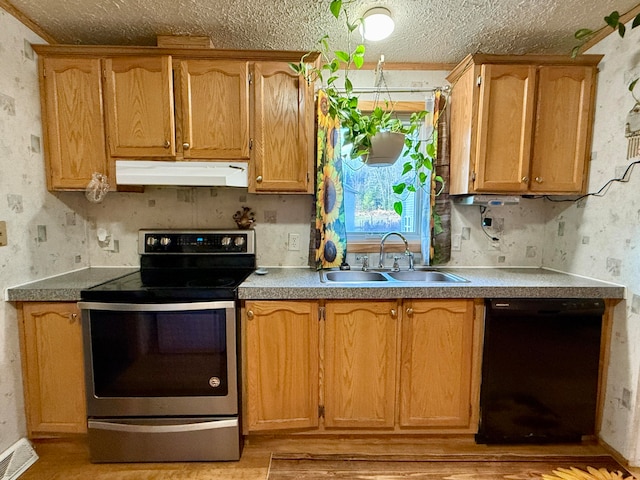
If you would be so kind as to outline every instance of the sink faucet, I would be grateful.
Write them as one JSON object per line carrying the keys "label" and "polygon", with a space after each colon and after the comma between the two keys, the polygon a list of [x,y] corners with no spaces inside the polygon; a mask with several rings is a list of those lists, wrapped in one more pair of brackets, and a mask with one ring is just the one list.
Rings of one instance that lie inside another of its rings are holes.
{"label": "sink faucet", "polygon": [[[404,242],[405,246],[405,256],[407,256],[409,261],[409,270],[414,270],[414,258],[413,254],[409,249],[408,242],[404,236],[398,232],[388,232],[381,238],[380,247],[379,259],[379,263],[378,267],[382,269],[384,266],[383,262],[384,258],[384,244],[386,240],[389,236],[394,235],[398,236]],[[394,262],[394,269],[399,269],[396,262]]]}

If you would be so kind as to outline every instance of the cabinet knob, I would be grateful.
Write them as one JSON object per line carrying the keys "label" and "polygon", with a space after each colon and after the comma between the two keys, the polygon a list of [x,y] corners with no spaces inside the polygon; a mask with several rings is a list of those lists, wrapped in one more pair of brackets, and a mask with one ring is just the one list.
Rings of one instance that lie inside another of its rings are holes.
{"label": "cabinet knob", "polygon": [[71,322],[75,322],[77,320],[78,316],[78,314],[76,313],[71,313],[69,316],[69,318]]}
{"label": "cabinet knob", "polygon": [[535,181],[538,183],[543,183],[543,181],[542,177],[539,177],[539,176],[535,178]]}
{"label": "cabinet knob", "polygon": [[166,140],[163,145],[165,149],[166,148],[170,148],[171,145],[170,141]]}
{"label": "cabinet knob", "polygon": [[528,176],[524,176],[524,178],[523,176],[521,180],[522,182],[523,183],[527,183],[529,182],[529,178]]}
{"label": "cabinet knob", "polygon": [[254,318],[254,314],[253,311],[249,310],[248,309],[246,316],[247,314],[247,318],[250,320]]}
{"label": "cabinet knob", "polygon": [[190,148],[190,144],[185,142],[184,144],[183,142],[183,150],[188,150]]}
{"label": "cabinet knob", "polygon": [[398,315],[396,309],[391,309],[390,314],[393,319],[396,319]]}
{"label": "cabinet knob", "polygon": [[257,177],[256,180],[257,183],[261,183],[263,181],[263,177],[261,175]]}
{"label": "cabinet knob", "polygon": [[407,315],[411,316],[412,314],[413,316],[414,310],[410,307],[408,307],[406,310]]}

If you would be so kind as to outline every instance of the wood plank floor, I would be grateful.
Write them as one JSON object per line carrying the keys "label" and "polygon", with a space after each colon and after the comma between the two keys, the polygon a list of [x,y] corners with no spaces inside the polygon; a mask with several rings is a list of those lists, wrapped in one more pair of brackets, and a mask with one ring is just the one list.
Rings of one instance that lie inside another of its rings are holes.
{"label": "wood plank floor", "polygon": [[[509,453],[528,455],[598,455],[611,453],[598,444],[587,442],[577,445],[531,446],[496,446],[476,445],[472,437],[404,437],[400,438],[378,437],[342,437],[332,438],[313,436],[282,437],[274,436],[249,437],[246,441],[241,460],[237,462],[126,464],[90,464],[85,437],[33,440],[34,447],[40,459],[21,476],[21,480],[180,480],[266,480],[272,453],[354,454],[381,455],[406,454],[463,454],[486,455],[488,461],[495,455]],[[628,469],[633,473],[640,478],[640,470]]]}

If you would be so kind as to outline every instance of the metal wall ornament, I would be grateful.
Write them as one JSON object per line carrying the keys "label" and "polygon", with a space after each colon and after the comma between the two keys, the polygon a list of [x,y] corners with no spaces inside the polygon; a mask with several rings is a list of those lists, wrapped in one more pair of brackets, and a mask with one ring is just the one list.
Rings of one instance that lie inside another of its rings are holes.
{"label": "metal wall ornament", "polygon": [[629,159],[640,156],[640,103],[636,102],[632,109],[628,112],[625,127],[625,136],[628,140],[627,159]]}

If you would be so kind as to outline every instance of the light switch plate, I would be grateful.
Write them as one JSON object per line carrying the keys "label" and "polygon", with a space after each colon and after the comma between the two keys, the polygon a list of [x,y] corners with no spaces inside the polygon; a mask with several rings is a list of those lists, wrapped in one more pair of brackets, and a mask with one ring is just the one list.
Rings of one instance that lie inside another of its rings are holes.
{"label": "light switch plate", "polygon": [[0,246],[6,246],[8,242],[7,237],[6,221],[0,221]]}

